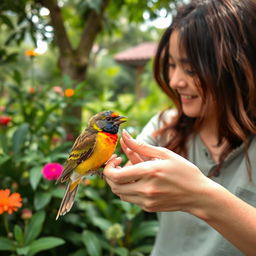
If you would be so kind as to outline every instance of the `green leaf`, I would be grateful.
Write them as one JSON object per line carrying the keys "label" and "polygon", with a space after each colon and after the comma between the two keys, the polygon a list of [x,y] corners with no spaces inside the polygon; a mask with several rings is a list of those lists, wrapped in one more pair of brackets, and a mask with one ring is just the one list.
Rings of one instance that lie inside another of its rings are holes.
{"label": "green leaf", "polygon": [[41,171],[42,167],[43,166],[36,166],[32,168],[31,168],[29,173],[30,173],[29,177],[31,188],[32,186],[33,190],[37,190],[36,189],[41,179],[42,175]]}
{"label": "green leaf", "polygon": [[24,237],[23,232],[20,226],[16,225],[14,227],[14,234],[16,241],[20,244],[22,244],[24,240]]}
{"label": "green leaf", "polygon": [[10,29],[14,29],[14,28],[13,24],[11,20],[8,16],[1,14],[0,16],[0,20],[2,20],[2,22],[6,24],[9,28]]}
{"label": "green leaf", "polygon": [[88,255],[86,249],[80,249],[75,252],[68,255],[69,256],[84,256]]}
{"label": "green leaf", "polygon": [[130,220],[134,219],[138,214],[142,211],[140,207],[136,205],[132,204],[131,203],[122,201],[118,199],[114,199],[116,200],[113,200],[113,203],[119,207],[124,211],[125,211],[126,217]]}
{"label": "green leaf", "polygon": [[33,216],[30,220],[28,224],[27,231],[25,234],[25,244],[29,244],[30,243],[35,239],[36,239],[41,232],[44,220],[45,220],[45,213],[44,211],[40,211],[33,215]]}
{"label": "green leaf", "polygon": [[34,202],[34,206],[36,210],[39,210],[43,208],[50,202],[52,195],[50,192],[40,192],[42,191],[35,193]]}
{"label": "green leaf", "polygon": [[[4,131],[0,130],[0,145],[2,149],[3,152],[7,154],[8,154],[8,144],[7,133]],[[4,159],[3,159],[4,161],[3,162],[6,160]],[[6,156],[5,157],[6,159]]]}
{"label": "green leaf", "polygon": [[41,238],[32,242],[30,245],[30,250],[29,248],[28,256],[32,256],[39,252],[51,249],[52,248],[59,246],[65,243],[65,242],[63,239],[55,237],[45,237]]}
{"label": "green leaf", "polygon": [[94,225],[95,226],[99,228],[104,232],[112,225],[112,223],[106,219],[99,217],[94,217],[94,215],[91,219],[91,220]]}
{"label": "green leaf", "polygon": [[9,155],[7,155],[3,154],[5,155],[0,155],[0,166],[4,164],[6,162],[11,158]]}
{"label": "green leaf", "polygon": [[101,256],[101,246],[100,241],[96,235],[93,232],[86,230],[82,232],[82,240],[84,244],[85,245],[89,255],[92,256]]}
{"label": "green leaf", "polygon": [[65,240],[72,243],[77,248],[83,248],[82,238],[81,236],[81,232],[76,232],[72,230],[69,230],[65,232],[64,237]]}
{"label": "green leaf", "polygon": [[26,140],[26,137],[28,133],[29,129],[29,125],[26,123],[23,124],[17,128],[17,129],[14,133],[12,140],[13,140],[13,150],[15,155],[18,155],[21,151],[22,147],[23,147]]}
{"label": "green leaf", "polygon": [[135,227],[132,233],[132,237],[133,241],[137,241],[146,237],[153,236],[155,236],[158,230],[158,228],[159,226],[157,221],[146,221],[141,223],[140,222],[140,226],[139,224],[136,228]]}
{"label": "green leaf", "polygon": [[97,200],[101,200],[100,199],[99,191],[96,190],[90,187],[89,187],[87,188],[85,189],[87,190],[84,190],[85,195],[89,198],[95,201]]}
{"label": "green leaf", "polygon": [[43,115],[39,118],[36,126],[35,131],[38,131],[41,127],[45,125],[45,123],[49,116],[53,111],[59,107],[59,103],[57,103],[55,104],[46,110],[44,111]]}
{"label": "green leaf", "polygon": [[16,250],[16,246],[15,248],[14,242],[4,237],[0,237],[0,251],[14,251]]}
{"label": "green leaf", "polygon": [[127,248],[121,247],[116,247],[118,248],[114,248],[115,255],[116,254],[120,256],[128,256],[129,254],[129,252]]}
{"label": "green leaf", "polygon": [[150,254],[151,250],[152,252],[153,245],[144,245],[134,248],[133,252],[134,251],[135,252],[139,252],[147,254]]}
{"label": "green leaf", "polygon": [[29,246],[25,246],[25,247],[16,248],[18,249],[16,250],[18,255],[27,255],[29,250]]}
{"label": "green leaf", "polygon": [[55,187],[57,188],[52,189],[51,193],[53,197],[59,198],[62,199],[65,191],[65,188],[63,187]]}
{"label": "green leaf", "polygon": [[13,74],[13,78],[18,85],[21,85],[22,81],[22,77],[20,72],[19,71],[15,69]]}

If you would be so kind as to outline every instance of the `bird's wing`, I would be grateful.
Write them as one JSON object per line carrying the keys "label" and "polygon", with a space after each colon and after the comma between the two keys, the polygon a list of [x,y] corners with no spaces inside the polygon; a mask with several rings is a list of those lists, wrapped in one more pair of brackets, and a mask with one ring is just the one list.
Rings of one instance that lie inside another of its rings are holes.
{"label": "bird's wing", "polygon": [[96,139],[97,133],[86,130],[86,131],[81,134],[76,140],[71,150],[71,152],[67,160],[64,165],[64,169],[57,181],[57,184],[59,181],[63,182],[67,181],[70,177],[74,169],[82,162],[89,158],[94,150],[96,143]]}

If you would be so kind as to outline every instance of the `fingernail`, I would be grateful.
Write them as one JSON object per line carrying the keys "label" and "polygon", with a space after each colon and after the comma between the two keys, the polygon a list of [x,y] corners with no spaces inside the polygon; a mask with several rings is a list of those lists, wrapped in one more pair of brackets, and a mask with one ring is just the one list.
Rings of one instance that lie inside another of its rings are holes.
{"label": "fingernail", "polygon": [[124,129],[121,131],[123,132],[123,136],[128,137],[130,137],[129,133]]}
{"label": "fingernail", "polygon": [[124,135],[123,133],[124,137],[126,137],[126,139],[132,140],[133,139],[131,135],[124,129],[123,132],[124,130]]}

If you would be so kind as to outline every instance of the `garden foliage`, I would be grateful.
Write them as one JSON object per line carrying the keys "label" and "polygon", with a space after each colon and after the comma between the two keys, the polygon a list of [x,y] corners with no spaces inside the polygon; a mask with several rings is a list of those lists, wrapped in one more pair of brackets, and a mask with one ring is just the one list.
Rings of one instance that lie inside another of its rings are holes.
{"label": "garden foliage", "polygon": [[[147,87],[148,98],[136,99],[132,93],[114,95],[111,87],[106,86],[97,91],[87,89],[91,87],[85,81],[73,86],[71,79],[64,75],[60,81],[61,86],[48,83],[40,84],[33,71],[33,63],[36,56],[27,53],[27,57],[31,63],[29,67],[29,77],[25,77],[26,71],[22,65],[10,71],[3,90],[0,105],[0,191],[7,196],[0,198],[0,217],[4,221],[0,221],[0,255],[24,255],[29,256],[38,255],[97,256],[106,255],[133,256],[147,255],[151,250],[154,236],[157,230],[157,223],[154,216],[144,213],[138,206],[121,201],[113,194],[104,180],[96,176],[90,176],[81,185],[73,208],[70,213],[62,217],[57,222],[55,218],[64,192],[64,184],[55,185],[55,172],[60,171],[75,139],[72,134],[67,134],[63,126],[64,121],[74,125],[79,125],[81,121],[76,119],[72,115],[63,117],[63,109],[68,105],[82,106],[83,112],[82,127],[85,127],[89,117],[97,112],[107,109],[117,111],[129,118],[125,128],[135,137],[141,128],[152,115],[163,107],[163,100],[157,90],[152,85],[152,77],[146,73],[142,80],[143,86]],[[109,74],[97,79],[92,71],[93,82],[98,85],[107,80],[112,83],[118,74]],[[20,196],[22,200],[12,204],[11,197],[14,193],[16,199]],[[115,153],[122,155],[119,144]]]}

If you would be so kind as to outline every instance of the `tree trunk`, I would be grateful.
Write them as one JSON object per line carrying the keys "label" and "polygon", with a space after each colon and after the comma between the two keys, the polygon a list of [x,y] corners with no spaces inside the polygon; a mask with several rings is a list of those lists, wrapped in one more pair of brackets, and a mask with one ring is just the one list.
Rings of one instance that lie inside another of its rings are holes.
{"label": "tree trunk", "polygon": [[[57,0],[38,0],[42,5],[49,9],[50,15],[51,23],[54,29],[54,33],[56,44],[59,50],[60,54],[58,62],[62,73],[67,75],[74,81],[73,85],[75,90],[75,85],[85,80],[86,73],[88,66],[90,54],[95,40],[102,28],[102,24],[103,16],[105,10],[110,0],[102,0],[101,5],[100,12],[92,9],[88,15],[79,43],[76,49],[73,49],[67,34],[63,19],[61,13],[61,9],[58,5]],[[66,107],[63,113],[64,117],[73,116],[81,121],[82,111],[81,106],[76,106],[70,105]],[[77,136],[80,131],[80,125],[75,125],[65,122],[64,126],[68,134],[72,134],[73,136]]]}
{"label": "tree trunk", "polygon": [[[59,61],[59,65],[62,72],[62,74],[66,74],[67,75],[72,79],[73,83],[73,89],[75,89],[76,85],[81,82],[85,80],[86,76],[87,64],[79,64],[79,60],[78,59],[73,57],[73,56],[66,57],[60,56]],[[79,134],[81,130],[82,110],[82,106],[74,106],[71,104],[67,104],[66,108],[63,110],[63,114],[64,124],[63,124],[67,134],[70,134],[75,137]],[[65,120],[66,117],[71,117],[71,116],[76,118],[80,122],[76,124],[71,123],[66,121]]]}

